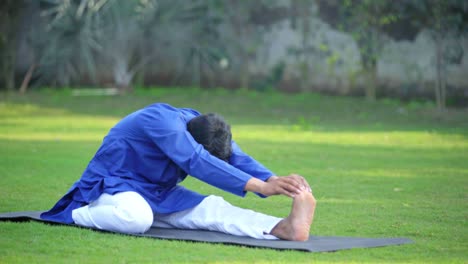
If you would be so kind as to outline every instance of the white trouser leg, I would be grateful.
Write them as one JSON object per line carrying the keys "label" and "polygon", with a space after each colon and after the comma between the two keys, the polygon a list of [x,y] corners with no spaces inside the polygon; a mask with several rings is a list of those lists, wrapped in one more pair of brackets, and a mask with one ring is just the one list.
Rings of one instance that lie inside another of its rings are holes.
{"label": "white trouser leg", "polygon": [[199,229],[217,231],[239,236],[247,236],[259,239],[278,239],[274,236],[269,234],[274,227],[283,219],[275,217],[233,206],[222,198],[217,196],[207,196],[200,204],[193,208],[179,212],[170,214],[155,214],[153,226],[157,227],[170,228]]}
{"label": "white trouser leg", "polygon": [[85,206],[72,211],[72,218],[77,225],[96,228],[111,231],[125,233],[144,233],[150,228],[153,222],[153,212],[149,205],[142,196],[135,192],[123,192],[112,195],[104,193],[96,200]]}

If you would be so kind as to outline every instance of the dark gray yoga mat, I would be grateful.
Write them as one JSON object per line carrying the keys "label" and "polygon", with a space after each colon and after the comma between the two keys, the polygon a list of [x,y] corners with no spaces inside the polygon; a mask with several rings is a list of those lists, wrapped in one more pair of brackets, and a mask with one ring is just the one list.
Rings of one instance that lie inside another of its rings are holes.
{"label": "dark gray yoga mat", "polygon": [[[405,244],[412,243],[411,239],[404,238],[369,238],[347,237],[310,236],[309,240],[304,242],[300,242],[280,240],[263,240],[246,237],[235,236],[213,231],[178,229],[152,228],[144,234],[132,234],[135,236],[149,237],[163,239],[191,241],[198,242],[219,243],[244,246],[276,249],[283,250],[296,250],[312,252],[325,252],[356,248],[366,248]],[[0,221],[26,221],[33,220],[48,223],[61,224],[53,222],[47,221],[40,218],[41,211],[27,211],[23,212],[0,213]]]}

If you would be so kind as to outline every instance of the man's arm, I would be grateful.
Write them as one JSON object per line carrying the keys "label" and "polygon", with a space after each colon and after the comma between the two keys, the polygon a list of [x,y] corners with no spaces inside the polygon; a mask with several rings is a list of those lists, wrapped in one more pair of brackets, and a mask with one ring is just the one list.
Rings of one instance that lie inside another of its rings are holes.
{"label": "man's arm", "polygon": [[[252,178],[244,190],[248,191],[252,191],[263,196],[267,196],[279,194],[283,194],[291,197],[300,190],[306,190],[311,191],[308,183],[302,176],[295,174],[291,174],[287,176],[277,176],[263,165],[250,156],[243,152],[236,142],[232,140],[232,147],[233,151],[229,163],[233,166],[247,173],[260,180],[261,181],[257,181]],[[259,190],[262,188],[266,188],[266,194],[255,190]]]}
{"label": "man's arm", "polygon": [[263,181],[267,181],[271,176],[276,175],[268,169],[263,165],[247,154],[243,152],[239,146],[238,146],[234,140],[231,144],[232,146],[232,153],[228,163],[250,175]]}
{"label": "man's arm", "polygon": [[186,129],[186,125],[180,118],[178,114],[169,112],[164,113],[160,113],[156,111],[147,111],[141,113],[139,122],[144,132],[159,148],[164,153],[176,164],[187,173],[211,185],[240,196],[244,196],[246,191],[254,191],[266,195],[284,194],[292,197],[300,187],[300,181],[288,179],[292,176],[280,177],[270,177],[273,175],[270,171],[266,182],[262,179],[258,179],[250,183],[249,187],[246,187],[247,183],[253,178],[251,174],[233,166],[211,155],[201,145],[197,143]]}
{"label": "man's arm", "polygon": [[252,176],[221,160],[212,155],[193,139],[192,135],[187,131],[185,122],[181,117],[179,113],[167,111],[162,112],[152,111],[141,112],[139,117],[141,126],[143,131],[165,155],[184,171],[194,177],[213,186],[240,196],[246,196],[245,186],[247,182]]}

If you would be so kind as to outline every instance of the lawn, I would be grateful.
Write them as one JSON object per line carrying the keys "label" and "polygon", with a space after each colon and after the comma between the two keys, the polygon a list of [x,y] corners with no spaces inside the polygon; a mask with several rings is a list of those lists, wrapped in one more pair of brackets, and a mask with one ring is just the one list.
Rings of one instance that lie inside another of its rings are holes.
{"label": "lawn", "polygon": [[[29,222],[25,223],[0,222],[0,263],[71,263],[75,262],[108,263],[176,262],[233,263],[354,263],[468,263],[468,110],[454,110],[438,114],[429,103],[402,103],[393,100],[365,101],[359,98],[332,97],[315,94],[288,95],[277,93],[261,93],[238,91],[160,88],[147,90],[139,89],[132,95],[110,97],[102,96],[72,96],[70,90],[33,92],[25,96],[0,93],[0,212],[48,209],[61,197],[82,172],[108,130],[121,118],[132,111],[154,102],[166,102],[179,107],[191,107],[201,110],[221,113],[232,125],[233,137],[243,149],[279,175],[295,172],[307,178],[318,201],[316,216],[311,233],[315,235],[379,237],[409,237],[415,244],[379,248],[346,250],[333,253],[310,253],[247,248],[243,247],[159,240],[101,233],[83,229]],[[183,184],[201,193],[221,195],[233,204],[278,216],[287,216],[292,201],[286,197],[259,198],[250,194],[244,199],[225,193],[189,177]]]}

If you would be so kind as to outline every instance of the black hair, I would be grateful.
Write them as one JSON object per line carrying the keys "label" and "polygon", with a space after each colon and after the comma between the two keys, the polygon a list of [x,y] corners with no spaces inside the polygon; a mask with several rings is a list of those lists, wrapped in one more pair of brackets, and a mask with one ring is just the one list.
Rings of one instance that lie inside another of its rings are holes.
{"label": "black hair", "polygon": [[231,142],[232,136],[229,124],[226,123],[222,116],[214,113],[208,113],[196,117],[190,120],[187,125],[187,128],[189,132],[198,143],[202,145],[212,155],[217,157],[222,160],[228,162],[232,152]]}

